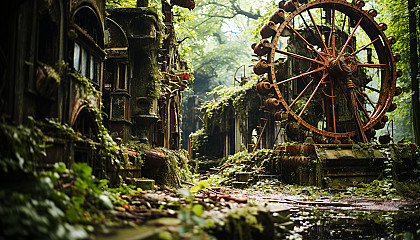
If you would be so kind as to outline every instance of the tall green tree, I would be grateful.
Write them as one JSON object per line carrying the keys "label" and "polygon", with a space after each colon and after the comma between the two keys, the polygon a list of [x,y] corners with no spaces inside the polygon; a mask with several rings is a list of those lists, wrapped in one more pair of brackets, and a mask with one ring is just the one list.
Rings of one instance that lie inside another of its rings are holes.
{"label": "tall green tree", "polygon": [[[239,68],[245,66],[247,72],[253,70],[249,67],[252,56],[252,36],[257,26],[253,24],[263,17],[266,12],[268,12],[267,7],[274,5],[274,1],[240,0],[222,0],[220,1],[210,0],[197,1],[196,7],[192,12],[182,9],[177,10],[179,19],[177,27],[177,33],[180,39],[188,38],[182,43],[181,47],[184,48],[185,53],[191,59],[195,77],[194,84],[194,90],[197,94],[204,95],[218,85],[230,86],[234,84],[235,71]],[[237,72],[236,78],[239,79],[243,70]],[[181,17],[187,15],[187,17]]]}
{"label": "tall green tree", "polygon": [[[407,0],[376,0],[371,7],[379,8],[378,22],[385,22],[388,26],[388,30],[385,32],[387,36],[394,36],[397,41],[392,47],[394,53],[399,53],[401,56],[401,60],[397,63],[397,67],[403,71],[403,76],[397,79],[397,83],[403,90],[403,94],[393,99],[397,103],[398,107],[396,111],[392,112],[390,116],[394,123],[395,128],[394,137],[398,140],[403,137],[407,138],[409,140],[414,140],[413,130],[413,126],[419,122],[419,119],[414,119],[414,112],[413,105],[415,98],[413,90],[418,89],[418,84],[416,88],[414,81],[414,86],[411,78],[412,70],[411,64],[414,63],[419,64],[419,60],[413,61],[410,60],[410,38],[409,29],[409,10]],[[413,37],[418,39],[420,33],[418,28],[414,28],[416,33]],[[419,0],[415,0],[415,8],[418,8],[419,4]],[[418,48],[415,43],[415,48]],[[418,113],[419,109],[415,112]],[[419,98],[417,94],[417,99]]]}
{"label": "tall green tree", "polygon": [[410,74],[411,84],[411,89],[413,93],[412,98],[413,127],[415,140],[417,144],[420,144],[420,110],[419,91],[418,66],[419,62],[418,55],[418,42],[417,37],[418,39],[417,30],[417,18],[416,14],[418,10],[418,6],[416,7],[416,0],[408,0],[409,21],[410,49],[410,66],[411,70]]}

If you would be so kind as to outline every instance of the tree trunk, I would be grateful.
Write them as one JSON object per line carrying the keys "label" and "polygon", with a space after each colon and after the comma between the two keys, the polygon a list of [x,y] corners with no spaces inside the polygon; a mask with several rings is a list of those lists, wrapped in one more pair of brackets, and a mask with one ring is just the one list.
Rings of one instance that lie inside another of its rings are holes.
{"label": "tree trunk", "polygon": [[419,81],[417,77],[418,73],[418,58],[417,47],[418,49],[417,40],[417,26],[415,6],[416,4],[416,0],[408,0],[409,19],[410,49],[410,66],[411,70],[410,74],[412,91],[413,92],[412,99],[412,111],[414,136],[416,144],[420,146],[420,110],[419,89]]}

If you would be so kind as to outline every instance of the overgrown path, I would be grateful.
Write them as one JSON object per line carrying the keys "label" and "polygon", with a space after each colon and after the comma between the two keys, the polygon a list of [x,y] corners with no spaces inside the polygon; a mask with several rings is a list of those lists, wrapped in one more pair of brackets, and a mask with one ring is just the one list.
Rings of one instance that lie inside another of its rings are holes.
{"label": "overgrown path", "polygon": [[359,196],[352,190],[323,189],[312,187],[308,187],[285,185],[275,180],[265,180],[257,183],[245,189],[237,189],[229,187],[207,187],[201,182],[191,188],[186,188],[176,191],[167,189],[162,190],[142,192],[132,196],[122,196],[129,203],[122,207],[116,207],[114,214],[120,218],[135,223],[143,228],[133,230],[119,230],[114,233],[118,235],[106,236],[99,234],[100,238],[111,239],[120,239],[135,236],[139,239],[148,239],[152,236],[157,236],[164,239],[188,239],[192,236],[202,239],[210,238],[223,239],[224,234],[233,238],[243,236],[236,239],[253,239],[271,235],[274,239],[318,239],[320,235],[327,239],[376,238],[393,239],[400,235],[414,240],[420,223],[419,207],[420,202],[416,200],[409,200],[398,198],[388,198],[368,197],[367,191],[364,196]]}

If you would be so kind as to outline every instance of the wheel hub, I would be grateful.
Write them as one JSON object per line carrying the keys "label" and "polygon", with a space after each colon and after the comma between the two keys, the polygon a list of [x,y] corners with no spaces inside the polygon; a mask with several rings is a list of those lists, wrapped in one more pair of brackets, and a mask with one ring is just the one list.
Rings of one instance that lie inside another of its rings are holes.
{"label": "wheel hub", "polygon": [[355,72],[357,71],[357,62],[355,58],[355,57],[348,53],[344,53],[336,57],[332,57],[327,60],[327,69],[330,74],[335,77],[342,78],[346,78],[350,76]]}

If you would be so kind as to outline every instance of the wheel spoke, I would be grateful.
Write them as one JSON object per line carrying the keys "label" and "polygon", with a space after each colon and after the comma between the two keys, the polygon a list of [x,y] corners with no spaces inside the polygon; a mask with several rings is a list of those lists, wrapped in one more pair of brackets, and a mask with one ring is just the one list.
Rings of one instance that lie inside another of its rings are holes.
{"label": "wheel spoke", "polygon": [[357,85],[355,86],[358,93],[362,96],[367,98],[367,99],[374,109],[374,110],[376,109],[375,104],[366,93],[362,92],[357,86]]}
{"label": "wheel spoke", "polygon": [[312,83],[313,82],[313,78],[307,85],[300,93],[297,97],[291,104],[289,107],[290,108],[292,107],[303,94],[308,88]]}
{"label": "wheel spoke", "polygon": [[360,67],[375,68],[382,68],[380,69],[386,68],[387,65],[385,64],[357,64],[359,68]]}
{"label": "wheel spoke", "polygon": [[301,117],[301,116],[307,107],[308,105],[311,101],[318,89],[321,84],[327,75],[328,77],[328,74],[324,73],[323,77],[320,80],[314,91],[306,103],[304,107],[301,111],[299,115],[297,116]]}
{"label": "wheel spoke", "polygon": [[327,53],[329,53],[328,49],[324,40],[316,23],[315,22],[315,21],[309,9],[307,11],[311,19],[311,20],[315,27],[321,41]]}
{"label": "wheel spoke", "polygon": [[362,110],[367,117],[369,121],[371,119],[370,116],[367,111],[362,104],[358,98],[356,97],[357,102],[358,104],[362,109]]}
{"label": "wheel spoke", "polygon": [[351,54],[352,56],[355,55],[367,47],[372,44],[376,41],[379,40],[379,37],[377,38],[364,46],[359,49],[355,51]]}
{"label": "wheel spoke", "polygon": [[353,29],[346,42],[342,48],[339,54],[340,55],[342,55],[344,51],[349,43],[354,34],[361,22],[363,18],[362,16],[356,25]]}
{"label": "wheel spoke", "polygon": [[358,133],[360,134],[361,140],[365,143],[368,141],[366,136],[363,130],[363,123],[362,125],[360,114],[358,109],[357,102],[358,101],[355,92],[355,88],[357,93],[358,89],[357,91],[357,86],[353,84],[351,80],[347,80],[347,88],[349,93],[350,103],[349,101],[351,110],[353,113],[355,121],[356,121]]}
{"label": "wheel spoke", "polygon": [[293,27],[288,24],[286,25],[297,35],[308,45],[311,49],[312,50],[318,54],[321,58],[325,60],[324,56],[323,56],[315,49],[313,45],[308,42],[303,36],[300,36],[302,35],[298,33]]}
{"label": "wheel spoke", "polygon": [[277,83],[279,85],[290,81],[296,79],[309,75],[313,73],[315,73],[325,69],[326,67],[324,66],[322,67],[321,67],[317,69],[313,70],[309,72],[304,73],[300,75],[287,79]]}
{"label": "wheel spoke", "polygon": [[372,87],[365,85],[367,86],[360,86],[359,84],[355,83],[358,87],[363,87],[375,92],[380,93],[380,90],[378,90]]}
{"label": "wheel spoke", "polygon": [[312,36],[316,39],[316,36],[312,30],[312,28],[311,30],[305,19],[300,12],[299,15],[303,21],[303,22],[305,26],[310,32]]}
{"label": "wheel spoke", "polygon": [[275,49],[276,52],[286,55],[300,59],[309,61],[323,65],[325,65],[325,63],[321,61],[313,59],[306,57],[296,54],[284,51],[277,49]]}

